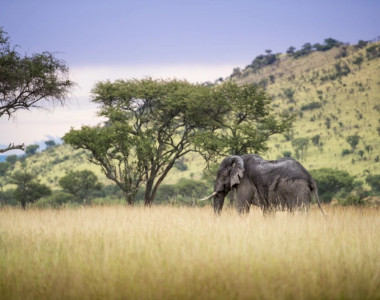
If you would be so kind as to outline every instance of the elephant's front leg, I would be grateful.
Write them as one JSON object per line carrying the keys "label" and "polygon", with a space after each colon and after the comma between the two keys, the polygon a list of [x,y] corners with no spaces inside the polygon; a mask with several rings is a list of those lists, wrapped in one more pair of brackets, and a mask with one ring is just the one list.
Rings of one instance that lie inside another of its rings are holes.
{"label": "elephant's front leg", "polygon": [[249,213],[250,207],[251,202],[252,204],[253,195],[253,191],[251,186],[248,180],[244,180],[244,177],[236,189],[236,207],[237,211],[241,214],[245,213]]}
{"label": "elephant's front leg", "polygon": [[236,195],[236,189],[232,189],[229,193],[228,195],[229,197],[229,207],[233,207],[235,205]]}

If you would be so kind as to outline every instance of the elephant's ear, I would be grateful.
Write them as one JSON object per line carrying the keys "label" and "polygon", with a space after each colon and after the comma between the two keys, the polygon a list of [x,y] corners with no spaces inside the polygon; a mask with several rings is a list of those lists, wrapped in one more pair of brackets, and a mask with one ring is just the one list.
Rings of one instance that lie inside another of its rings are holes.
{"label": "elephant's ear", "polygon": [[233,163],[230,175],[230,183],[231,187],[232,187],[237,184],[240,184],[240,180],[243,176],[244,170],[244,163],[241,157],[236,156],[232,156],[235,158]]}
{"label": "elephant's ear", "polygon": [[240,184],[240,178],[244,177],[243,176],[244,168],[242,169],[236,169],[234,172],[234,169],[231,173],[230,180],[231,187],[232,187],[237,184]]}

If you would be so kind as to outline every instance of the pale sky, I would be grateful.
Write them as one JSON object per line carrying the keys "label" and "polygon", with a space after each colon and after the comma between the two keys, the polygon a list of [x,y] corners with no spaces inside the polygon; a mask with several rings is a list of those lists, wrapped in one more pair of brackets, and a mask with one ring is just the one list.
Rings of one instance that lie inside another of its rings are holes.
{"label": "pale sky", "polygon": [[190,0],[186,1],[132,0],[126,1],[74,0],[57,1],[51,0],[1,0],[0,5],[0,25],[10,36],[12,45],[19,45],[18,52],[30,54],[46,51],[53,52],[69,66],[71,79],[77,84],[66,106],[43,111],[19,112],[12,120],[0,119],[0,145],[7,145],[11,142],[31,144],[63,136],[71,127],[78,128],[83,125],[94,125],[102,121],[96,115],[96,108],[90,101],[90,90],[97,81],[148,77],[186,79],[192,82],[213,81],[218,78],[230,75],[234,67],[245,67],[258,55],[270,49],[274,52],[285,52],[291,45],[299,49],[306,43],[323,43],[324,39],[330,37],[353,44],[360,40],[371,40],[380,36],[380,0],[322,0],[318,1],[298,0],[268,0],[264,1],[234,0]]}

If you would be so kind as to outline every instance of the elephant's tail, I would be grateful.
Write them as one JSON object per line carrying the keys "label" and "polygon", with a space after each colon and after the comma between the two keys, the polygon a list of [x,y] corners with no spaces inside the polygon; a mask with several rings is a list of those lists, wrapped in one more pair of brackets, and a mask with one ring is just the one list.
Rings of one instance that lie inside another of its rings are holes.
{"label": "elephant's tail", "polygon": [[324,211],[320,202],[318,194],[317,185],[314,179],[312,179],[313,187],[313,191],[314,189],[317,204],[323,215],[324,216],[326,217],[327,216]]}

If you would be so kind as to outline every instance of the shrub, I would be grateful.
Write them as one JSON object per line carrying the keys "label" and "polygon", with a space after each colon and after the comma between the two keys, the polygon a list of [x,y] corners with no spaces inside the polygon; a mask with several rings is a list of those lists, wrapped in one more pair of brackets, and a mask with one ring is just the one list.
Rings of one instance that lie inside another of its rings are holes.
{"label": "shrub", "polygon": [[183,203],[194,198],[199,199],[208,193],[210,189],[210,185],[202,181],[191,179],[187,179],[183,178],[178,181],[178,184],[170,185],[161,185],[158,191],[156,198],[156,202],[170,202],[170,199],[176,198],[177,200],[180,199]]}
{"label": "shrub", "polygon": [[58,208],[65,204],[73,204],[77,201],[76,200],[75,196],[69,193],[61,191],[57,191],[57,192],[52,193],[52,195],[39,199],[33,206],[39,208]]}
{"label": "shrub", "polygon": [[283,154],[283,157],[291,157],[292,152],[290,151],[285,151],[281,154]]}
{"label": "shrub", "polygon": [[341,156],[343,157],[352,153],[352,151],[348,149],[343,149],[345,150],[342,150]]}
{"label": "shrub", "polygon": [[376,193],[380,193],[380,174],[375,174],[377,175],[371,175],[367,176],[366,181],[371,187],[372,191]]}
{"label": "shrub", "polygon": [[334,169],[326,168],[320,168],[322,169],[313,170],[310,172],[313,177],[317,183],[319,193],[320,197],[323,202],[331,202],[332,198],[339,192],[349,193],[354,187],[354,177],[350,176],[348,172]]}
{"label": "shrub", "polygon": [[320,144],[320,135],[318,135],[320,134],[316,135],[311,138],[312,142],[315,146],[319,146]]}
{"label": "shrub", "polygon": [[316,101],[309,103],[302,106],[301,105],[301,110],[311,110],[320,108],[323,105],[319,102],[314,102]]}
{"label": "shrub", "polygon": [[362,198],[357,195],[350,194],[346,197],[341,199],[338,199],[338,204],[344,206],[361,206],[365,204],[365,202]]}

